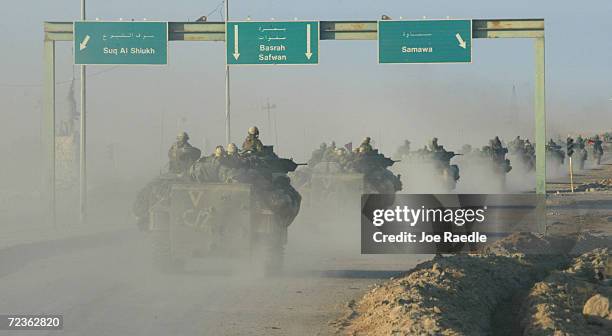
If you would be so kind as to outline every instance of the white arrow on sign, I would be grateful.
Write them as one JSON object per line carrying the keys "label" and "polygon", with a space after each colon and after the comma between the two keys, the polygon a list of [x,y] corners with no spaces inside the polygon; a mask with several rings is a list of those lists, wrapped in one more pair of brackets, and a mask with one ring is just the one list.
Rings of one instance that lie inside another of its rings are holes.
{"label": "white arrow on sign", "polygon": [[240,56],[239,49],[239,28],[237,24],[234,27],[234,50],[233,57],[237,60],[238,60]]}
{"label": "white arrow on sign", "polygon": [[306,34],[307,39],[306,43],[307,43],[307,50],[305,54],[307,58],[308,59],[310,60],[313,54],[312,55],[311,48],[311,26],[312,25],[308,24],[306,26],[307,32],[307,36]]}
{"label": "white arrow on sign", "polygon": [[458,34],[457,32],[456,37],[459,43],[459,46],[464,49],[466,49],[467,46],[465,41],[463,39],[459,33]]}
{"label": "white arrow on sign", "polygon": [[87,45],[90,39],[90,36],[88,35],[86,35],[83,40],[80,44],[80,48],[79,46],[80,51],[81,51],[87,48]]}

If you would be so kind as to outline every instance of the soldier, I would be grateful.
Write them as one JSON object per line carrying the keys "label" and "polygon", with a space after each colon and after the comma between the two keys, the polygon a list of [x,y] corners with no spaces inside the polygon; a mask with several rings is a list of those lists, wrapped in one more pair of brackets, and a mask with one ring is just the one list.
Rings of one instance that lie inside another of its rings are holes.
{"label": "soldier", "polygon": [[235,143],[231,143],[227,145],[226,149],[226,153],[228,157],[232,157],[236,156],[237,158],[238,154],[237,146]]}
{"label": "soldier", "polygon": [[335,161],[336,157],[336,149],[337,149],[335,141],[332,141],[331,145],[327,147],[323,153],[322,160],[322,161],[327,162],[331,162]]}
{"label": "soldier", "polygon": [[177,137],[175,142],[168,151],[169,163],[169,171],[177,174],[181,174],[187,171],[194,162],[199,159],[201,152],[198,148],[193,147],[188,141],[190,136],[185,132],[180,132]]}
{"label": "soldier", "polygon": [[226,150],[224,152],[215,150],[214,156],[219,158],[220,167],[219,168],[219,181],[227,183],[233,183],[243,181],[245,178],[247,170],[249,165],[246,159],[243,158],[239,153],[236,144],[231,143],[226,146]]}
{"label": "soldier", "polygon": [[223,162],[223,164],[229,167],[234,168],[240,168],[245,166],[246,165],[243,159],[238,151],[237,145],[235,143],[231,143],[227,145]]}
{"label": "soldier", "polygon": [[263,151],[264,147],[262,143],[259,138],[259,131],[257,127],[253,126],[248,129],[248,134],[242,146],[242,151],[250,153],[258,153]]}
{"label": "soldier", "polygon": [[535,155],[535,149],[533,145],[532,145],[528,139],[525,142],[524,149],[525,147],[525,152],[530,155]]}
{"label": "soldier", "polygon": [[218,145],[215,149],[213,153],[213,157],[217,159],[219,159],[225,156],[226,153],[223,147],[224,146]]}
{"label": "soldier", "polygon": [[439,150],[440,149],[438,143],[438,139],[437,137],[433,137],[431,141],[429,147],[430,147],[430,151],[434,152]]}
{"label": "soldier", "polygon": [[362,142],[360,146],[359,147],[359,153],[365,153],[373,151],[373,147],[371,145],[371,139],[370,137],[366,137]]}
{"label": "soldier", "polygon": [[[503,149],[503,145],[502,145],[501,141],[498,136],[494,136],[496,137],[492,140],[492,147],[496,150]],[[507,148],[506,151],[507,153]]]}
{"label": "soldier", "polygon": [[343,170],[346,169],[347,165],[349,164],[350,158],[346,148],[337,148],[335,151],[335,161],[340,165]]}
{"label": "soldier", "polygon": [[220,182],[220,176],[219,172],[220,170],[221,164],[225,157],[225,151],[222,145],[216,146],[216,147],[211,156],[205,156],[196,161],[192,166],[190,170],[190,174],[192,179],[197,182],[202,183],[209,183]]}
{"label": "soldier", "polygon": [[603,143],[599,136],[597,134],[592,142],[593,144],[593,155],[596,160],[598,165],[601,163],[601,158],[603,155],[603,148],[602,143]]}

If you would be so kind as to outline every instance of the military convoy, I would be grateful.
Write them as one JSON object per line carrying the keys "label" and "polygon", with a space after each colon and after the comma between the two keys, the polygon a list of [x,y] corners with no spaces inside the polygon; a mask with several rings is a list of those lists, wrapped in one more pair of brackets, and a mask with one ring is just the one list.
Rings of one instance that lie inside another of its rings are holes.
{"label": "military convoy", "polygon": [[[151,232],[154,264],[164,271],[180,271],[189,258],[212,256],[235,257],[250,257],[259,263],[266,274],[274,274],[282,269],[284,249],[287,243],[288,229],[300,211],[303,195],[307,209],[321,213],[326,209],[336,211],[353,205],[356,215],[362,194],[374,193],[393,195],[403,188],[400,174],[395,174],[389,169],[397,162],[427,164],[448,191],[455,189],[459,176],[459,167],[450,161],[456,155],[466,155],[470,159],[487,163],[504,187],[506,174],[513,168],[506,156],[509,151],[497,136],[480,150],[472,150],[470,146],[464,146],[462,154],[448,151],[434,138],[428,147],[415,151],[410,151],[410,142],[406,141],[395,154],[395,160],[385,156],[372,146],[370,137],[366,138],[354,151],[350,144],[339,148],[334,143],[324,144],[312,154],[307,166],[276,155],[273,147],[261,144],[257,127],[251,127],[241,150],[234,144],[229,144],[226,149],[219,145],[211,156],[201,156],[200,150],[190,145],[187,133],[181,132],[168,152],[169,171],[154,179],[141,190],[133,206],[140,230]],[[534,166],[535,152],[529,141],[518,138],[509,143],[510,152],[524,161],[530,167]],[[579,167],[583,169],[587,154],[585,140],[578,136],[575,143],[570,137],[567,141],[567,155],[579,159]],[[565,152],[551,139],[546,147],[548,157],[563,164]],[[603,153],[602,141],[597,136],[587,142],[593,145],[593,155],[599,164]]]}

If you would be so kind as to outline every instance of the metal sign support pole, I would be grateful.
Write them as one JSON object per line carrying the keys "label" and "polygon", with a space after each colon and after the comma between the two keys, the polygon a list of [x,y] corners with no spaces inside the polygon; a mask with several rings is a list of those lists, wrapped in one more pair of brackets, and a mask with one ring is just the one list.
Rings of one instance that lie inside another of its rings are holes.
{"label": "metal sign support pole", "polygon": [[535,130],[536,152],[536,192],[539,194],[546,194],[546,151],[545,147],[546,141],[546,115],[545,111],[546,107],[545,84],[545,41],[544,37],[539,37],[535,39],[535,92]]}
{"label": "metal sign support pole", "polygon": [[[230,66],[226,63],[225,72],[225,101],[226,123],[226,144],[231,143],[231,124],[230,101]],[[229,0],[225,0],[225,22],[229,21],[229,3],[228,5]]]}
{"label": "metal sign support pole", "polygon": [[534,104],[535,114],[535,130],[536,152],[536,193],[542,196],[536,209],[539,231],[547,235],[546,208],[546,151],[545,147],[546,141],[546,115],[545,111],[546,106],[545,85],[545,38],[542,36],[535,39],[534,47],[535,51],[535,100]]}
{"label": "metal sign support pole", "polygon": [[42,156],[45,163],[41,167],[42,187],[40,192],[41,198],[41,209],[45,209],[41,215],[44,222],[50,223],[55,226],[56,222],[56,208],[55,185],[56,181],[55,170],[55,41],[45,37],[44,44],[44,62],[43,85],[43,102],[41,126],[41,140]]}
{"label": "metal sign support pole", "polygon": [[[80,65],[80,77],[81,81],[80,92],[80,164],[80,210],[80,223],[87,223],[87,172],[86,149],[86,73],[86,65]],[[85,0],[81,0],[81,20],[86,20],[86,13]]]}
{"label": "metal sign support pole", "polygon": [[569,166],[570,184],[570,189],[573,194],[574,192],[573,173],[573,165],[572,158],[570,155],[569,160]]}

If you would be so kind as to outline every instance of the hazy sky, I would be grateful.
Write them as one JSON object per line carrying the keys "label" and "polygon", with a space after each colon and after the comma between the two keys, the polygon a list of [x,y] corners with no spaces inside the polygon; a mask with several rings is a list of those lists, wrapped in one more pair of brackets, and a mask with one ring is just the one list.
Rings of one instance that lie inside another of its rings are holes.
{"label": "hazy sky", "polygon": [[[274,143],[276,137],[268,128],[266,115],[261,107],[268,97],[276,106],[280,153],[302,159],[321,141],[335,139],[339,142],[357,141],[369,134],[387,151],[391,151],[406,137],[418,145],[435,135],[450,148],[459,148],[464,141],[480,145],[497,133],[507,138],[516,134],[531,135],[533,122],[532,98],[534,53],[532,40],[492,40],[476,39],[474,44],[472,65],[377,65],[375,41],[321,41],[320,66],[294,67],[239,67],[232,72],[233,116],[233,141],[240,143],[250,124],[261,125],[264,142]],[[459,1],[453,0],[403,1],[315,0],[306,1],[252,0],[230,0],[230,14],[233,19],[255,19],[376,20],[383,14],[407,19],[444,18],[546,18],[548,120],[550,133],[612,129],[612,38],[612,0],[577,1],[529,0],[500,1],[484,0]],[[110,142],[120,142],[126,157],[139,153],[144,163],[157,160],[178,129],[188,129],[196,145],[202,146],[205,138],[209,149],[224,140],[224,43],[171,42],[169,52],[170,66],[160,68],[124,67],[96,74],[110,67],[90,67],[89,102],[91,150],[100,152]],[[25,1],[10,0],[1,7],[0,38],[3,48],[0,66],[0,98],[3,102],[1,122],[3,135],[16,140],[5,142],[0,149],[11,152],[16,142],[34,144],[38,142],[41,89],[37,86],[41,81],[43,21],[72,21],[79,17],[79,0]],[[142,18],[172,21],[193,20],[212,11],[220,2],[215,0],[138,1],[132,0],[89,0],[87,17],[94,19]],[[57,80],[61,82],[72,78],[71,43],[59,43]],[[61,84],[57,90],[58,117],[67,110],[67,84]],[[516,86],[520,112],[512,109],[512,86]],[[216,21],[221,18],[217,11],[209,19]]]}

